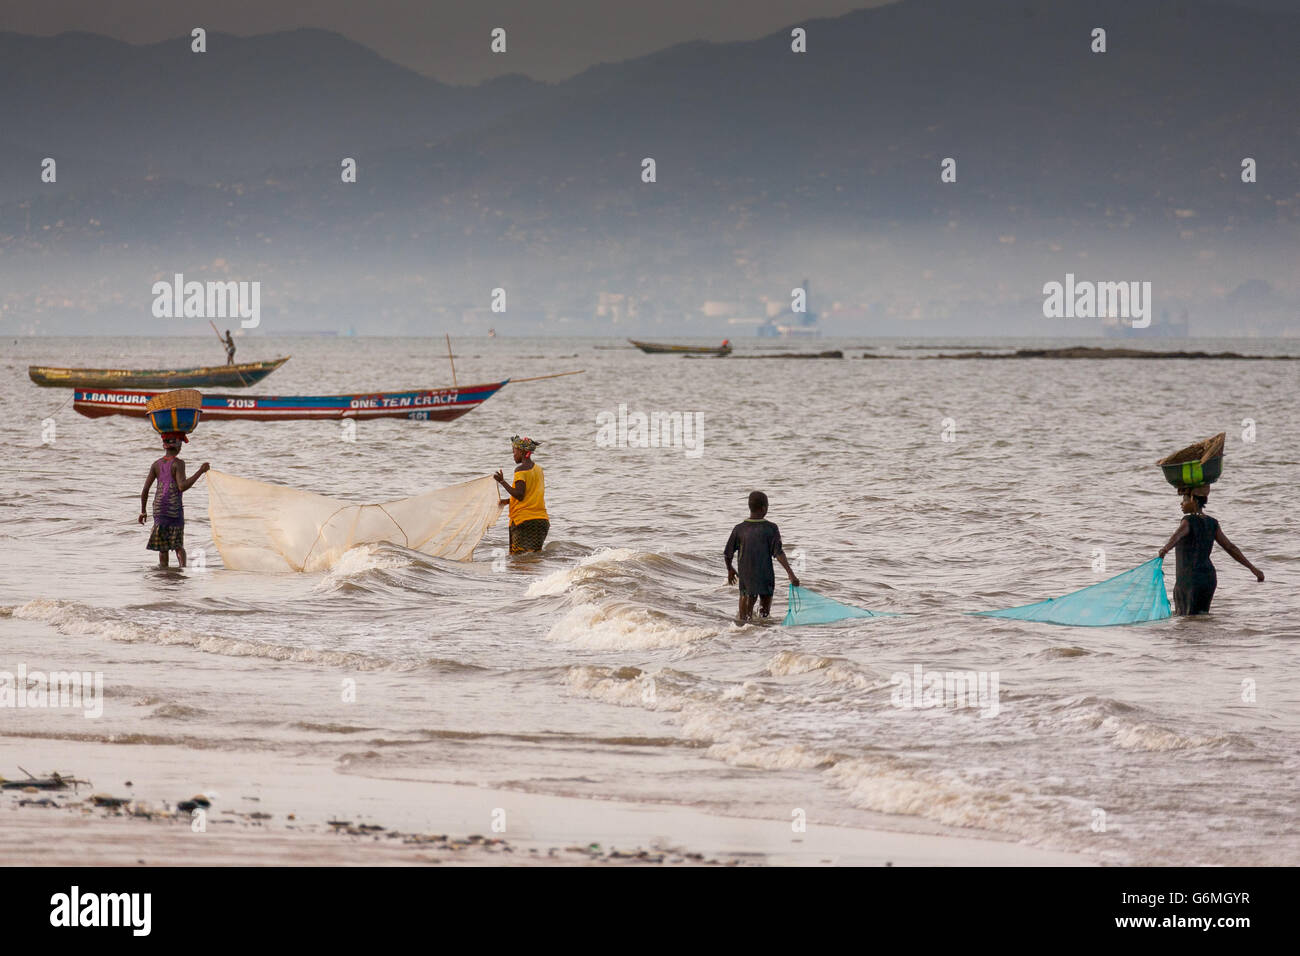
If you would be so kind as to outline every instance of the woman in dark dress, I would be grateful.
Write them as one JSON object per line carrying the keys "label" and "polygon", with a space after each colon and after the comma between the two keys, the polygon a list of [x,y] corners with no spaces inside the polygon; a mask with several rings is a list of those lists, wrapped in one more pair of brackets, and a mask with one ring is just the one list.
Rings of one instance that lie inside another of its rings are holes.
{"label": "woman in dark dress", "polygon": [[1176,576],[1174,590],[1174,611],[1176,615],[1192,615],[1208,613],[1217,585],[1217,575],[1209,556],[1216,542],[1232,557],[1256,575],[1257,581],[1264,581],[1264,575],[1226,537],[1216,519],[1202,512],[1208,501],[1209,486],[1202,486],[1184,493],[1181,507],[1185,515],[1177,529],[1159,553],[1161,559],[1173,548],[1176,552]]}

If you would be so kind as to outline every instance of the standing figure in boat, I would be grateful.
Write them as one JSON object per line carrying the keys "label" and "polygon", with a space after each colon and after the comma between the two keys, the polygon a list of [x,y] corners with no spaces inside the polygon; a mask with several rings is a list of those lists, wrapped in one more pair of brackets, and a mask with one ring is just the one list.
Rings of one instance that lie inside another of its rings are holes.
{"label": "standing figure in boat", "polygon": [[1208,501],[1209,485],[1186,490],[1180,506],[1185,516],[1172,536],[1159,553],[1162,559],[1172,548],[1176,553],[1176,577],[1174,589],[1174,614],[1182,616],[1208,613],[1217,585],[1217,575],[1209,554],[1216,542],[1233,558],[1253,573],[1261,583],[1265,577],[1224,534],[1217,520],[1205,514],[1204,509]]}
{"label": "standing figure in boat", "polygon": [[178,457],[182,442],[188,442],[187,436],[180,432],[166,432],[162,436],[165,455],[152,464],[141,494],[141,510],[138,523],[143,525],[147,517],[146,507],[151,486],[158,484],[154,500],[154,524],[147,546],[149,550],[159,552],[159,567],[169,567],[169,552],[176,551],[179,567],[186,567],[186,552],[184,546],[184,517],[182,496],[210,467],[205,461],[193,477],[186,478],[184,461]]}
{"label": "standing figure in boat", "polygon": [[228,329],[224,340],[227,357],[227,365],[233,365],[236,349],[231,330]]}

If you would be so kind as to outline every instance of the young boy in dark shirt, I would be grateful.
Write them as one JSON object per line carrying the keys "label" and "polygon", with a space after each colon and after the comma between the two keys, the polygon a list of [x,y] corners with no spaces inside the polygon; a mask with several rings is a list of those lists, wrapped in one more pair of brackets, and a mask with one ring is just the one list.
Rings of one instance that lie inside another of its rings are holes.
{"label": "young boy in dark shirt", "polygon": [[[729,585],[739,580],[740,590],[737,623],[744,623],[752,619],[755,600],[760,599],[760,614],[763,619],[769,616],[775,584],[772,558],[779,560],[794,587],[800,584],[785,558],[778,526],[764,519],[768,509],[768,498],[762,491],[752,491],[748,498],[750,517],[736,526],[731,533],[724,551]],[[732,564],[732,557],[739,553],[739,574]]]}

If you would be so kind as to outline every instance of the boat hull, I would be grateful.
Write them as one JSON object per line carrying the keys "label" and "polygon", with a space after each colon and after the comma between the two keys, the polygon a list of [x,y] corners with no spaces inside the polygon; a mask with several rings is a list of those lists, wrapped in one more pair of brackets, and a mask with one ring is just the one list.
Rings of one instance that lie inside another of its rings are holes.
{"label": "boat hull", "polygon": [[[450,421],[472,410],[507,384],[508,379],[501,382],[448,388],[326,396],[263,396],[204,394],[202,406],[202,422],[228,420],[277,421],[401,418],[413,420]],[[94,418],[118,415],[145,418],[145,404],[155,393],[147,391],[101,390],[77,390],[74,399],[74,410],[84,416]]]}
{"label": "boat hull", "polygon": [[167,389],[187,387],[247,387],[259,382],[290,359],[286,357],[260,362],[170,370],[161,369],[143,370],[66,368],[31,366],[28,371],[32,381],[44,387],[68,387],[80,389]]}
{"label": "boat hull", "polygon": [[732,350],[730,345],[715,347],[685,346],[681,345],[649,343],[628,339],[630,343],[647,354],[711,355],[722,356],[728,355]]}

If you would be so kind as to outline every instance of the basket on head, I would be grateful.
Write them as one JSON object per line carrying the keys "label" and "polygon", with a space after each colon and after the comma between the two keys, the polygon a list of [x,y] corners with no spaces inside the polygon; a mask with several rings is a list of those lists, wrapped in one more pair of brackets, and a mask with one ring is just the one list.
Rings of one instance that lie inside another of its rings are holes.
{"label": "basket on head", "polygon": [[1221,476],[1226,433],[1219,434],[1195,443],[1158,461],[1166,480],[1177,489],[1182,490],[1190,488],[1210,485]]}
{"label": "basket on head", "polygon": [[146,404],[145,409],[155,430],[161,434],[172,432],[191,433],[197,426],[201,416],[202,395],[200,391],[193,389],[178,389],[153,396]]}

